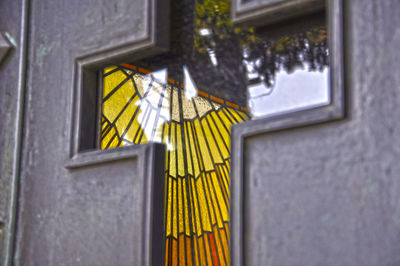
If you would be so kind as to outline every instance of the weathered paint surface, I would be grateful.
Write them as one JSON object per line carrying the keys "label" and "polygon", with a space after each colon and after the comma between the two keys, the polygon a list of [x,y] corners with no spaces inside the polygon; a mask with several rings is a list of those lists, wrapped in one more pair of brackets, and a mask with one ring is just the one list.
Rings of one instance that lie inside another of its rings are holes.
{"label": "weathered paint surface", "polygon": [[244,180],[244,245],[246,265],[370,265],[391,266],[400,264],[400,165],[398,161],[400,157],[400,97],[399,84],[400,54],[398,50],[400,43],[400,6],[397,0],[379,1],[345,1],[345,68],[348,112],[346,120],[248,137],[245,142],[246,154]]}
{"label": "weathered paint surface", "polygon": [[[71,169],[66,166],[70,159],[72,107],[75,84],[76,58],[102,51],[108,51],[145,38],[150,33],[148,19],[150,1],[144,0],[131,1],[127,0],[119,1],[78,1],[46,1],[31,4],[28,57],[27,90],[20,197],[16,262],[23,265],[145,265],[150,260],[163,260],[158,249],[150,249],[153,239],[157,240],[156,232],[152,230],[154,219],[159,223],[164,222],[157,215],[163,207],[163,197],[159,197],[161,206],[153,206],[153,190],[149,190],[158,169],[164,169],[163,162],[158,159],[165,154],[157,149],[158,154],[154,154],[154,146],[136,147],[136,154],[126,159],[108,158],[114,162],[97,162],[93,160],[80,165],[75,160]],[[151,257],[152,252],[156,253],[157,257]],[[151,211],[159,209],[155,215]]]}
{"label": "weathered paint surface", "polygon": [[22,47],[20,44],[21,30],[22,1],[0,1],[0,31],[6,32],[8,39],[14,47],[6,56],[0,67],[0,114],[1,118],[0,129],[0,265],[6,265],[10,249],[12,245],[12,225],[13,195],[15,187],[16,176],[15,159],[17,155],[18,139],[18,108],[21,96],[20,93],[19,83],[20,74],[19,70],[20,64],[20,54]]}
{"label": "weathered paint surface", "polygon": [[[400,192],[399,165],[400,101],[398,72],[400,59],[399,6],[396,0],[346,1],[345,12],[346,43],[345,48],[348,101],[348,118],[343,121],[253,137],[246,141],[246,176],[248,180],[246,214],[248,221],[245,243],[250,253],[245,257],[248,262],[258,265],[397,265],[400,261]],[[123,18],[130,16],[140,23],[126,28],[134,33],[132,39],[140,38],[143,18],[134,12],[142,8],[141,1],[119,1],[116,6],[109,1],[84,1],[60,1],[38,1],[33,7],[30,34],[28,88],[24,136],[21,206],[19,225],[19,247],[17,257],[22,265],[116,265],[130,259],[128,252],[121,255],[121,250],[135,246],[140,239],[132,240],[130,231],[124,231],[137,223],[131,216],[126,220],[124,208],[134,201],[134,194],[128,194],[129,186],[133,185],[143,161],[122,161],[123,171],[133,173],[131,179],[120,179],[117,187],[110,187],[110,175],[114,176],[120,170],[111,168],[95,178],[93,173],[102,166],[85,169],[86,174],[63,167],[69,153],[70,107],[73,84],[73,58],[82,51],[89,51],[107,42],[110,37],[114,45],[123,42],[124,32],[118,30],[110,36],[105,31],[126,25]],[[16,52],[0,71],[0,109],[2,117],[0,125],[0,213],[7,226],[10,201],[10,184],[13,174],[14,138],[17,98],[18,60]],[[18,42],[21,8],[18,1],[1,1],[0,6],[0,26],[9,32]],[[5,226],[0,234],[3,244],[6,236]],[[99,30],[110,19],[109,29]],[[89,41],[87,36],[97,36]]]}

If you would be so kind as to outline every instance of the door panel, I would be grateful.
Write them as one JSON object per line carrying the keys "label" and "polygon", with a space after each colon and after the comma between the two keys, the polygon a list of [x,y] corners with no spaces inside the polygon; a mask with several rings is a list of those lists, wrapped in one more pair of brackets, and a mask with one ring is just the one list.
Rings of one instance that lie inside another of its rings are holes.
{"label": "door panel", "polygon": [[0,113],[1,117],[0,130],[0,265],[7,265],[12,259],[15,216],[15,206],[17,201],[16,186],[19,174],[20,142],[24,95],[24,82],[25,42],[26,22],[25,17],[26,13],[23,1],[0,1],[0,32],[7,33],[11,42],[13,47],[0,65]]}
{"label": "door panel", "polygon": [[30,202],[23,201],[20,222],[22,235],[19,243],[19,251],[21,255],[19,263],[23,265],[161,265],[164,259],[162,251],[163,247],[164,171],[165,151],[163,145],[149,144],[106,152],[90,152],[80,157],[79,161],[70,161],[66,164],[68,168],[62,177],[59,172],[54,175],[47,173],[45,169],[37,170],[42,172],[42,177],[48,174],[48,178],[39,178],[31,182],[35,185],[28,190],[24,190],[23,199],[30,197]]}
{"label": "door panel", "polygon": [[[29,12],[29,38],[25,112],[21,109],[25,86],[23,24],[25,20],[20,3],[27,1],[1,1],[0,9],[0,31],[7,30],[16,40],[17,48],[7,64],[0,68],[1,104],[0,142],[1,182],[0,216],[5,221],[0,233],[6,244],[0,247],[4,257],[9,253],[11,240],[15,192],[19,191],[17,241],[15,265],[160,265],[162,245],[153,245],[163,233],[155,231],[163,221],[158,215],[163,211],[163,189],[164,151],[157,145],[141,145],[113,151],[81,151],[78,146],[81,136],[83,106],[87,103],[81,93],[96,89],[95,82],[83,85],[87,72],[92,79],[96,70],[123,58],[132,60],[168,49],[168,42],[160,29],[168,22],[153,1],[65,1],[34,1]],[[346,64],[349,101],[348,117],[340,121],[318,124],[343,117],[344,105],[329,105],[322,114],[316,110],[308,110],[275,118],[245,123],[233,129],[232,154],[232,211],[233,217],[232,264],[291,265],[399,265],[399,169],[398,158],[399,76],[393,71],[399,68],[397,27],[399,18],[396,0],[376,1],[346,1],[346,49],[339,52],[347,55]],[[18,157],[20,138],[23,132],[22,159]],[[339,71],[332,81],[343,85]],[[24,131],[20,130],[22,112],[25,116]],[[333,94],[333,104],[343,95]],[[20,180],[20,189],[15,189],[16,180]]]}
{"label": "door panel", "polygon": [[[232,265],[399,265],[399,204],[400,193],[399,170],[399,121],[399,76],[391,73],[399,67],[397,47],[400,39],[392,36],[400,20],[395,11],[396,1],[343,1],[344,7],[344,63],[346,87],[346,116],[343,120],[322,124],[304,125],[296,128],[290,127],[302,122],[304,115],[290,114],[256,123],[249,121],[233,127],[232,166]],[[314,115],[305,114],[310,120]]]}
{"label": "door panel", "polygon": [[[164,28],[155,26],[158,22],[168,27],[168,11],[162,16],[156,16],[157,10],[169,1],[125,1],[42,1],[31,5],[29,56],[24,151],[22,166],[18,232],[17,262],[22,265],[146,265],[150,264],[159,265],[163,259],[162,252],[162,231],[157,231],[163,225],[164,157],[165,152],[162,146],[153,144],[136,146],[114,151],[82,151],[73,148],[75,139],[80,139],[80,131],[71,131],[75,124],[83,125],[80,114],[81,107],[90,104],[81,99],[82,93],[80,83],[75,80],[84,69],[75,67],[81,62],[96,62],[96,66],[91,65],[90,71],[95,74],[98,67],[118,58],[157,53],[167,48]],[[98,83],[83,87],[87,95],[96,95]]]}
{"label": "door panel", "polygon": [[[163,229],[164,157],[165,151],[163,145],[143,145],[133,150],[115,151],[81,160],[78,164],[70,164],[70,186],[66,187],[60,195],[63,199],[62,213],[57,217],[61,226],[58,230],[60,235],[55,239],[63,251],[57,257],[56,264],[87,265],[151,265],[160,265],[163,261],[162,251]],[[67,219],[62,217],[72,217]]]}

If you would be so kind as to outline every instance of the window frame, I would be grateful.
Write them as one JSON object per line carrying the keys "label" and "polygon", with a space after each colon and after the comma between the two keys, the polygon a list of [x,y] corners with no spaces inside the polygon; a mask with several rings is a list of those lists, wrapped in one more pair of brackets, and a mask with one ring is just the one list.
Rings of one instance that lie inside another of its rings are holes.
{"label": "window frame", "polygon": [[[246,180],[244,177],[246,171],[245,162],[245,144],[246,138],[252,137],[261,134],[267,134],[282,130],[299,127],[340,120],[346,118],[346,106],[344,68],[343,29],[343,0],[326,0],[327,25],[328,29],[328,43],[330,51],[330,79],[329,84],[330,100],[328,104],[316,107],[279,114],[255,120],[246,121],[232,127],[231,148],[232,167],[231,172],[231,258],[232,266],[244,265],[244,213],[244,192],[246,184]],[[233,0],[232,4],[237,4],[237,0]],[[284,12],[285,8],[281,11]]]}
{"label": "window frame", "polygon": [[232,20],[236,25],[256,26],[274,23],[299,15],[303,15],[324,9],[325,4],[324,0],[252,0],[244,3],[243,0],[232,0],[231,10]]}
{"label": "window frame", "polygon": [[[144,36],[131,41],[131,36],[127,36],[126,41],[121,44],[109,47],[108,44],[82,53],[75,58],[74,79],[74,88],[72,92],[71,133],[69,158],[66,164],[67,168],[80,165],[81,157],[85,157],[91,156],[94,162],[98,154],[97,150],[99,141],[98,133],[100,120],[98,116],[100,111],[101,89],[102,82],[100,73],[104,67],[124,61],[136,60],[161,53],[169,49],[169,12],[170,0],[150,0],[144,11],[143,16],[149,18],[143,26]],[[109,43],[113,43],[111,39]]]}

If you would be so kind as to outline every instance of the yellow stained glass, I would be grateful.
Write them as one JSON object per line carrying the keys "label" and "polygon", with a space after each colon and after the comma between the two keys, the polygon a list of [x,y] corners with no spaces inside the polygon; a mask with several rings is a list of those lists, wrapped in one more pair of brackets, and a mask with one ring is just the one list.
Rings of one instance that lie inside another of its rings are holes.
{"label": "yellow stained glass", "polygon": [[229,190],[230,138],[230,126],[250,118],[242,106],[235,108],[232,104],[226,105],[224,100],[200,91],[191,96],[185,92],[184,85],[168,79],[168,84],[163,84],[153,77],[150,71],[142,71],[135,66],[124,64],[105,69],[103,73],[104,77],[103,100],[102,105],[101,148],[106,149],[147,142],[161,142],[166,145],[165,194],[165,239],[166,265],[229,265],[229,225],[230,194]]}

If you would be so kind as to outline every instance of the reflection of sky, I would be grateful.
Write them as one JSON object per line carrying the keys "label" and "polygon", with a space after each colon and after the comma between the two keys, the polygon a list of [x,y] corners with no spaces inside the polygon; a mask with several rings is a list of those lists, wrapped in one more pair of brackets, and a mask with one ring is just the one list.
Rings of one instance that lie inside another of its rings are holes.
{"label": "reflection of sky", "polygon": [[162,68],[164,69],[161,69],[157,71],[152,72],[151,74],[155,80],[162,84],[166,84],[167,80],[167,75],[168,73],[166,68]]}
{"label": "reflection of sky", "polygon": [[189,99],[194,97],[197,96],[197,88],[186,66],[183,67],[184,73],[184,83],[185,89],[184,87],[185,92],[185,96]]}
{"label": "reflection of sky", "polygon": [[[154,142],[162,142],[161,136],[155,135],[154,129],[161,128],[164,123],[170,121],[170,103],[172,86],[167,86],[168,71],[167,67],[159,70],[155,71],[148,75],[144,75],[141,81],[144,88],[146,91],[150,84],[150,80],[153,79],[151,86],[146,96],[136,104],[141,104],[141,108],[144,112],[139,112],[138,117],[138,121],[140,121],[145,136],[149,139],[153,139]],[[183,66],[184,76],[184,85],[185,97],[189,99],[197,96],[197,88],[186,66]],[[168,140],[167,145],[168,150],[172,150],[174,148]],[[158,108],[161,108],[158,115],[154,110],[154,109],[158,110]],[[149,111],[146,107],[152,108],[153,111]]]}
{"label": "reflection of sky", "polygon": [[[282,69],[275,77],[275,82],[272,88],[267,87],[263,82],[248,86],[248,106],[251,112],[252,117],[255,118],[274,115],[324,105],[329,103],[329,69],[326,67],[323,72],[315,71],[310,71],[307,69],[299,69],[289,74]],[[161,108],[158,118],[157,112],[152,112],[144,111],[139,114],[139,121],[141,121],[144,132],[147,138],[151,138],[154,134],[153,129],[161,127],[162,124],[170,120],[169,100],[172,87],[166,88],[168,74],[168,70],[165,68],[144,76],[142,85],[146,88],[150,85],[151,78],[153,78],[152,87],[146,96],[142,101],[142,110],[146,110],[147,105],[152,108]],[[185,95],[188,99],[197,96],[197,87],[186,66],[183,66],[185,88],[184,86]],[[249,78],[253,78],[258,75],[252,74],[250,68]],[[159,136],[154,136],[158,141]],[[252,66],[247,64],[248,68]]]}
{"label": "reflection of sky", "polygon": [[[155,135],[154,128],[159,128],[164,122],[166,118],[168,121],[170,116],[169,111],[169,101],[162,101],[161,109],[159,115],[157,113],[151,110],[151,108],[154,110],[160,103],[160,99],[163,100],[166,93],[164,88],[167,80],[167,75],[168,73],[166,68],[157,71],[155,71],[148,75],[143,75],[140,81],[144,91],[148,91],[147,95],[137,103],[143,111],[138,113],[138,120],[143,130],[143,133],[147,139],[152,138],[154,142],[161,142],[160,136]],[[151,85],[151,89],[148,90],[148,86]],[[160,116],[164,116],[163,120]],[[153,79],[153,82],[150,81]]]}
{"label": "reflection of sky", "polygon": [[253,85],[248,87],[248,103],[253,117],[266,116],[318,106],[330,103],[329,102],[329,86],[328,82],[329,78],[329,72],[327,67],[322,73],[317,71],[311,72],[305,69],[299,69],[290,74],[284,71],[280,71],[276,76],[274,87],[270,89],[261,83]]}

